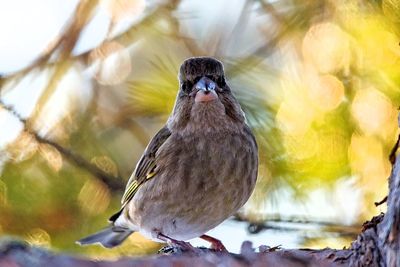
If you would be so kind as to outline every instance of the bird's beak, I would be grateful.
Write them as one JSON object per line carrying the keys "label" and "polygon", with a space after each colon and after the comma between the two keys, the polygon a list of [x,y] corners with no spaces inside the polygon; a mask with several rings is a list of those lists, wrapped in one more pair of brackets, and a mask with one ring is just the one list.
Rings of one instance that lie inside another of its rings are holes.
{"label": "bird's beak", "polygon": [[216,86],[215,82],[210,79],[206,77],[202,77],[195,85],[195,88],[197,91],[195,98],[195,102],[206,102],[214,100],[218,98],[218,96],[215,90]]}

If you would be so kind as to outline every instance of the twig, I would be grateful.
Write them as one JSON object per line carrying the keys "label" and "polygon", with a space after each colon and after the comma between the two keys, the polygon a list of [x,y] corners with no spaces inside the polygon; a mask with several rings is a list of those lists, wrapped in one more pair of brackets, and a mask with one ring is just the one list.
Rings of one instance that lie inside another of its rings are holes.
{"label": "twig", "polygon": [[39,115],[42,110],[42,108],[55,91],[59,82],[72,65],[72,62],[68,59],[80,36],[84,27],[90,18],[93,10],[97,5],[97,1],[84,1],[86,0],[80,2],[77,8],[69,26],[62,35],[60,43],[58,44],[60,52],[58,62],[53,69],[53,73],[46,86],[38,101],[37,102],[33,114],[30,116],[28,124],[34,122]]}
{"label": "twig", "polygon": [[[179,3],[180,1],[175,0],[173,1],[165,1],[165,3],[158,6],[152,10],[144,17],[141,20],[134,24],[127,30],[111,39],[106,40],[109,41],[113,41],[118,43],[124,46],[128,46],[132,44],[133,40],[138,39],[139,37],[139,31],[144,28],[152,25],[158,21],[161,18],[165,17],[163,12],[169,12],[171,6],[174,7],[176,2]],[[101,47],[101,43],[100,45],[86,52],[74,57],[74,59],[81,60],[84,62],[87,62],[89,57],[90,52]]]}
{"label": "twig", "polygon": [[398,137],[398,138],[394,146],[391,151],[390,156],[389,154],[389,159],[392,165],[394,165],[396,158],[396,154],[400,144],[400,133]]}
{"label": "twig", "polygon": [[256,2],[259,2],[261,6],[262,10],[269,14],[277,21],[287,26],[288,24],[288,23],[284,16],[281,15],[272,4],[266,1],[259,0]]}
{"label": "twig", "polygon": [[169,35],[169,36],[177,38],[183,42],[185,46],[193,56],[199,56],[206,55],[206,52],[201,48],[197,45],[197,41],[190,37],[182,35],[184,34],[179,33],[180,31],[180,20],[173,16],[171,16],[170,18],[169,16],[170,23],[173,29]]}
{"label": "twig", "polygon": [[24,126],[24,130],[33,136],[39,143],[51,145],[53,147],[63,155],[66,159],[75,164],[79,167],[87,171],[93,175],[98,178],[107,185],[110,189],[115,191],[119,191],[123,190],[124,186],[123,181],[121,177],[116,177],[107,173],[101,169],[91,163],[79,155],[51,140],[45,138],[41,136],[30,127],[27,125],[27,120],[22,117],[12,106],[6,104],[0,99],[0,105],[18,119]]}
{"label": "twig", "polygon": [[388,196],[385,196],[381,201],[375,202],[374,203],[375,206],[377,207],[381,205],[386,202],[387,202]]}
{"label": "twig", "polygon": [[325,232],[338,232],[342,233],[345,232],[344,235],[357,235],[360,231],[361,227],[357,225],[345,225],[322,221],[309,220],[301,218],[287,218],[289,219],[281,218],[268,218],[258,222],[253,222],[238,214],[235,214],[234,220],[240,221],[248,223],[248,231],[255,234],[263,230],[270,229],[290,231],[302,230],[295,227],[285,227],[272,225],[269,223],[278,223],[301,224],[305,224],[309,225],[310,224],[315,225],[321,227],[326,227]]}

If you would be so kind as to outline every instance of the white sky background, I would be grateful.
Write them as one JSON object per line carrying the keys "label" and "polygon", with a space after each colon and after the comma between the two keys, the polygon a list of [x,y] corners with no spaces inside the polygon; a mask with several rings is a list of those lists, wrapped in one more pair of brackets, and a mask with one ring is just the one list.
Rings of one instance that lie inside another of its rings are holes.
{"label": "white sky background", "polygon": [[72,13],[78,2],[77,0],[36,0],[32,1],[26,0],[0,0],[0,73],[7,73],[16,71],[24,67],[36,58],[58,34],[60,30]]}
{"label": "white sky background", "polygon": [[[15,0],[11,1],[7,0],[0,0],[0,73],[9,73],[17,71],[26,66],[40,55],[56,37],[73,13],[79,0]],[[78,43],[74,53],[78,54],[94,47],[100,43],[105,37],[110,20],[104,10],[99,10],[94,18],[85,31]]]}

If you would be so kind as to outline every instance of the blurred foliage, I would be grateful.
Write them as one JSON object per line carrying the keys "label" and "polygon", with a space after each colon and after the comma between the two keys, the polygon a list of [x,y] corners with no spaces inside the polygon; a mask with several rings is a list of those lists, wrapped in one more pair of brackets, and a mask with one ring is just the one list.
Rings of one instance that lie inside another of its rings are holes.
{"label": "blurred foliage", "polygon": [[[103,227],[107,216],[117,210],[124,185],[151,136],[163,125],[172,109],[178,87],[177,74],[180,63],[187,57],[203,55],[214,56],[224,62],[228,81],[237,96],[256,135],[260,149],[260,174],[256,191],[244,212],[249,221],[268,220],[268,214],[278,214],[283,217],[292,211],[284,206],[296,203],[318,204],[319,198],[313,198],[312,192],[322,189],[336,192],[312,218],[318,218],[327,209],[339,215],[333,220],[340,224],[357,224],[376,213],[373,202],[383,198],[387,191],[387,179],[391,169],[388,156],[397,134],[397,109],[400,105],[400,49],[399,45],[400,13],[398,0],[369,1],[285,1],[217,1],[211,6],[191,1],[164,1],[155,3],[142,0],[92,1],[82,0],[56,40],[30,65],[16,73],[0,76],[0,122],[2,126],[0,158],[0,233],[21,235],[32,243],[95,255],[110,256],[140,253],[157,250],[158,246],[136,235],[117,250],[107,250],[96,246],[81,248],[74,245],[75,240]],[[110,21],[107,38],[98,46],[82,54],[72,53],[87,24],[99,10],[107,11]],[[328,245],[342,247],[348,240],[333,240],[313,235],[305,244],[322,247]],[[123,30],[116,30],[118,25],[128,18],[136,18]],[[354,181],[349,187],[343,180]]]}

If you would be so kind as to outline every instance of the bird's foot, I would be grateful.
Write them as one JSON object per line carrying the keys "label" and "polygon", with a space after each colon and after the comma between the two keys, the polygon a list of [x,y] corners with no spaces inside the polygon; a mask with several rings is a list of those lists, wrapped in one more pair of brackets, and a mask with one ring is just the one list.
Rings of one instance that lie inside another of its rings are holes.
{"label": "bird's foot", "polygon": [[176,247],[184,250],[185,251],[194,251],[195,249],[195,247],[194,247],[188,242],[175,240],[170,244],[174,247]]}
{"label": "bird's foot", "polygon": [[180,251],[175,247],[173,247],[168,245],[159,249],[157,253],[159,254],[170,255],[181,253],[183,252],[181,251]]}
{"label": "bird's foot", "polygon": [[163,249],[163,254],[165,250],[167,253],[176,252],[175,249],[177,249],[181,251],[182,252],[195,252],[196,250],[196,248],[192,246],[189,242],[182,241],[171,238],[161,233],[159,233],[157,237],[157,238],[166,242],[170,245],[170,246]]}
{"label": "bird's foot", "polygon": [[216,251],[224,252],[228,252],[224,245],[223,244],[220,240],[210,236],[206,235],[203,235],[199,237],[208,242],[211,243],[211,249],[215,250]]}

